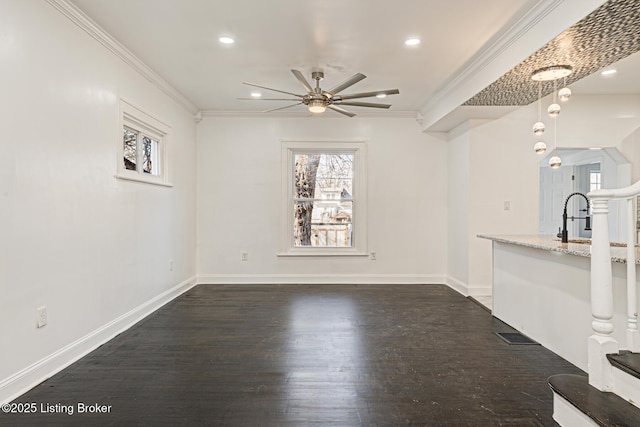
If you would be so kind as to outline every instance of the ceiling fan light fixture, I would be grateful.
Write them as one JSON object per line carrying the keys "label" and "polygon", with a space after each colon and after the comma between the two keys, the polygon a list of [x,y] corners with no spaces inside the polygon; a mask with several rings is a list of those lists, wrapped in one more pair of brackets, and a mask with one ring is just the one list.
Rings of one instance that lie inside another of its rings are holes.
{"label": "ceiling fan light fixture", "polygon": [[308,108],[310,112],[315,114],[324,113],[326,110],[326,106],[323,100],[319,99],[313,99],[309,101]]}
{"label": "ceiling fan light fixture", "polygon": [[323,90],[320,86],[320,81],[324,76],[323,71],[314,71],[310,74],[315,82],[314,88],[299,70],[292,69],[291,71],[300,84],[303,86],[306,92],[304,95],[272,88],[247,82],[243,82],[243,84],[258,88],[290,95],[292,98],[238,98],[245,100],[282,101],[294,101],[296,103],[282,107],[270,109],[263,112],[270,112],[277,111],[303,105],[307,107],[310,113],[317,114],[324,113],[328,108],[340,114],[353,118],[356,114],[342,108],[342,106],[349,106],[366,107],[386,109],[390,108],[392,104],[355,101],[355,99],[379,96],[380,95],[392,95],[399,94],[399,89],[394,89],[382,90],[343,95],[339,95],[340,92],[354,85],[366,77],[363,73],[357,73],[351,77],[329,90]]}

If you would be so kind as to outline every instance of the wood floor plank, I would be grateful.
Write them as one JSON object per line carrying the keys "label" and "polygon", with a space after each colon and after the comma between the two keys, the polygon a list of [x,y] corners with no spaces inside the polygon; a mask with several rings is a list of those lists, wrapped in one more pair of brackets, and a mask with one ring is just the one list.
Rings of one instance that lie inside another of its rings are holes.
{"label": "wood floor plank", "polygon": [[583,372],[541,346],[510,346],[493,333],[494,320],[486,310],[443,285],[199,285],[15,401],[77,408],[78,402],[112,406],[109,413],[67,415],[63,413],[0,414],[0,425],[95,426],[167,425],[250,426],[552,426],[552,395],[546,383],[548,377],[559,373],[578,374]]}

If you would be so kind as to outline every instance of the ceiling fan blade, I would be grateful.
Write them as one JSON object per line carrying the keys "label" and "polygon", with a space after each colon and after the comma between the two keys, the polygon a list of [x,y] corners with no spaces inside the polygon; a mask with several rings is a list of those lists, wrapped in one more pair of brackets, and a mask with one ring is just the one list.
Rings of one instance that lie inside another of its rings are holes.
{"label": "ceiling fan blade", "polygon": [[299,98],[301,98],[304,96],[290,92],[284,91],[263,86],[246,82],[243,82],[243,84],[268,90],[278,92],[287,94],[295,96]]}
{"label": "ceiling fan blade", "polygon": [[297,79],[304,87],[309,95],[314,93],[314,91],[312,87],[308,82],[300,71],[291,69],[291,71]]}
{"label": "ceiling fan blade", "polygon": [[340,95],[339,98],[343,100],[347,99],[351,99],[371,97],[384,94],[385,95],[390,95],[399,94],[399,90],[398,89],[394,89],[392,90],[387,90],[371,92],[360,93],[345,95]]}
{"label": "ceiling fan blade", "polygon": [[262,101],[299,101],[298,99],[278,98],[235,98],[238,100],[243,100]]}
{"label": "ceiling fan blade", "polygon": [[345,115],[349,117],[352,117],[356,115],[355,113],[352,113],[348,111],[334,105],[328,105],[327,108],[335,111]]}
{"label": "ceiling fan blade", "polygon": [[366,107],[383,108],[387,109],[391,107],[391,104],[382,104],[374,103],[360,102],[354,101],[350,102],[346,102],[338,101],[340,102],[336,102],[340,105],[344,105],[355,106]]}
{"label": "ceiling fan blade", "polygon": [[298,103],[290,105],[283,107],[276,108],[264,111],[263,111],[264,113],[276,111],[293,107],[302,104],[302,102]]}
{"label": "ceiling fan blade", "polygon": [[345,89],[366,78],[365,74],[358,73],[346,80],[327,92],[328,93],[332,95],[335,95]]}

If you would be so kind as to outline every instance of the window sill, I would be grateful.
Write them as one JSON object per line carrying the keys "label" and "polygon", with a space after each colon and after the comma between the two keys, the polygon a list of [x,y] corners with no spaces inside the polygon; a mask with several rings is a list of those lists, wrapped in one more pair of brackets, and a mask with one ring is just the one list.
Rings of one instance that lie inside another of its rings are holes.
{"label": "window sill", "polygon": [[133,181],[142,183],[149,184],[166,187],[173,187],[173,184],[168,183],[157,180],[149,179],[145,179],[144,177],[132,176],[128,175],[116,174],[115,177],[122,180]]}
{"label": "window sill", "polygon": [[307,250],[292,250],[284,252],[280,252],[276,255],[279,257],[351,257],[368,257],[370,253],[359,251],[348,251],[350,250],[343,251],[332,249],[325,250],[317,249],[311,249]]}

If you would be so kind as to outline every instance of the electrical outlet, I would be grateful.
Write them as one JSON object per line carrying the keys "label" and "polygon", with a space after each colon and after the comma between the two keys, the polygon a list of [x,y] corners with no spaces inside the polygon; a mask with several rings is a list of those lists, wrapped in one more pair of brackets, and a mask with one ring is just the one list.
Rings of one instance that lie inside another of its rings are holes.
{"label": "electrical outlet", "polygon": [[249,258],[248,252],[243,252],[241,257],[242,261],[248,261],[248,256]]}
{"label": "electrical outlet", "polygon": [[47,323],[47,317],[46,306],[42,306],[42,307],[37,308],[37,328],[40,328],[44,327]]}
{"label": "electrical outlet", "polygon": [[504,211],[510,211],[510,201],[504,201]]}
{"label": "electrical outlet", "polygon": [[174,260],[170,260],[169,263],[169,271],[173,271],[174,269]]}
{"label": "electrical outlet", "polygon": [[375,260],[377,259],[377,255],[376,252],[370,252],[369,255],[371,260]]}

